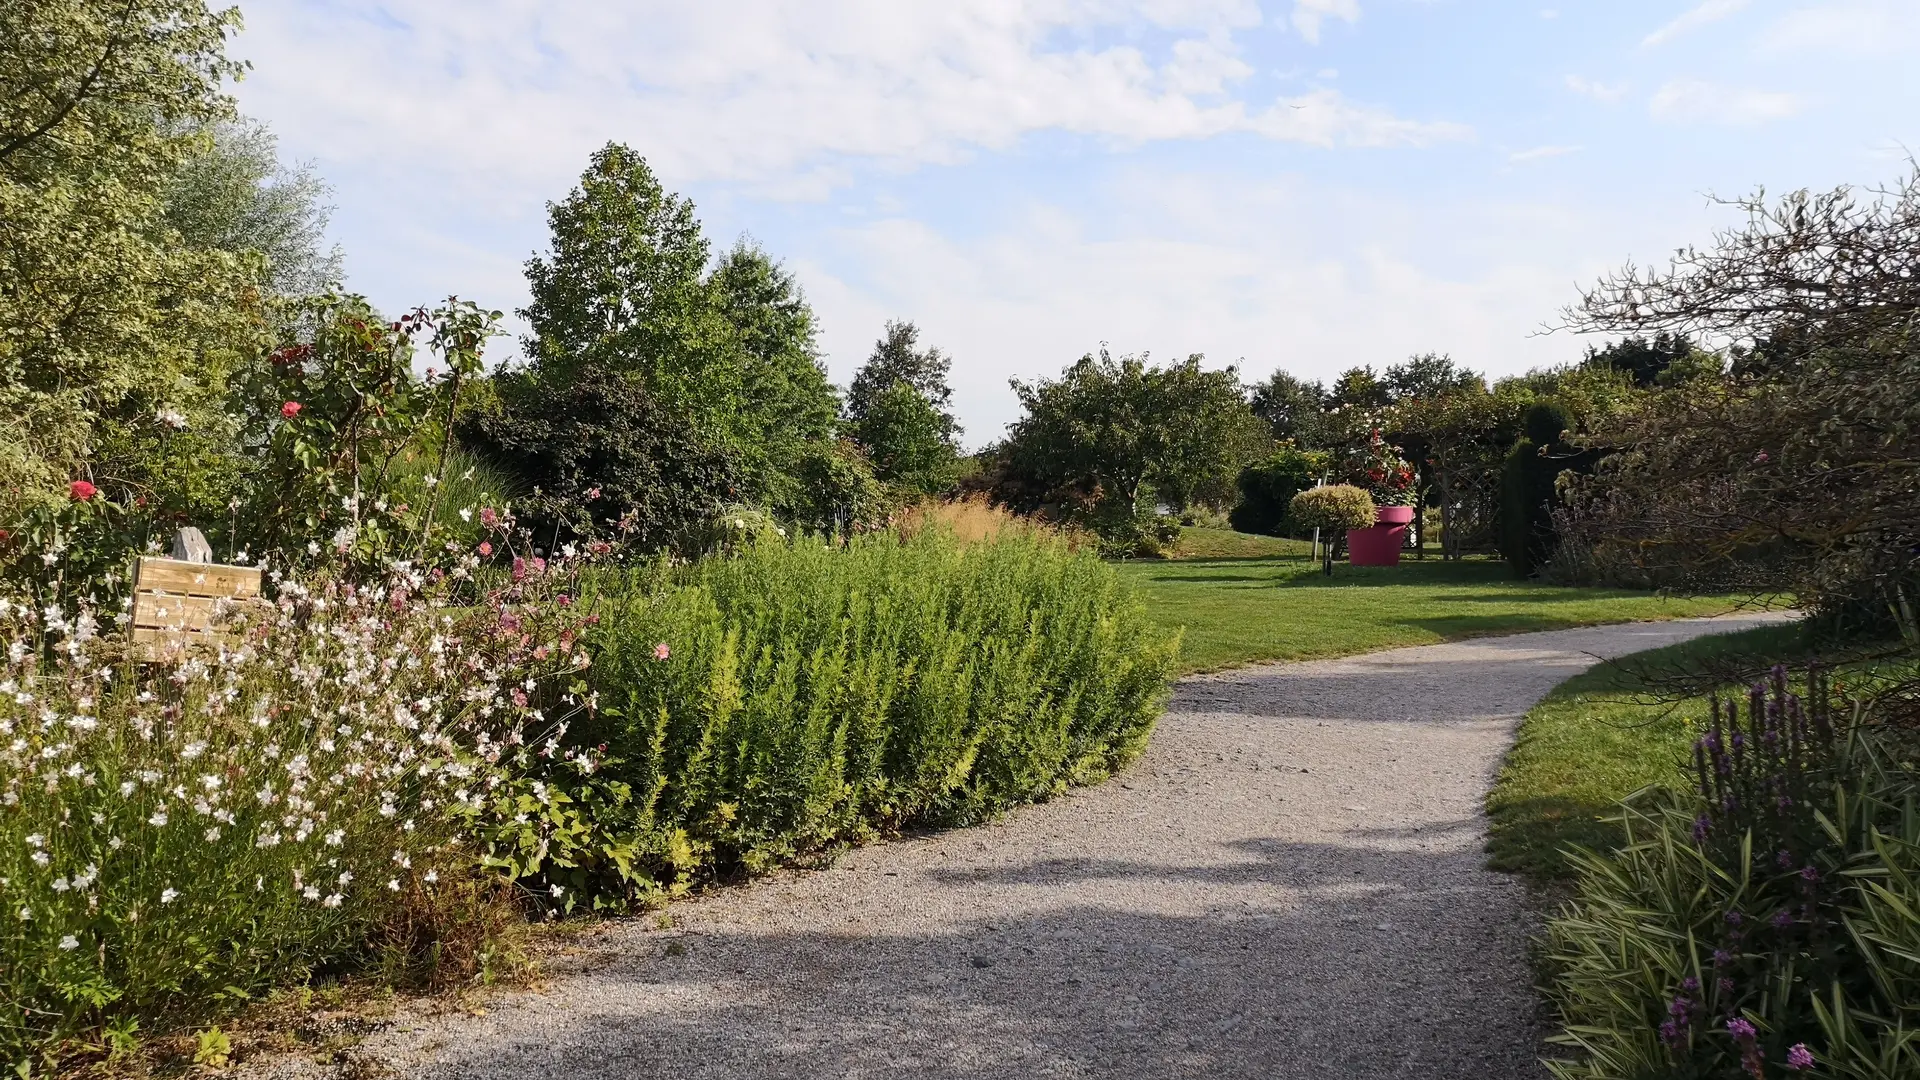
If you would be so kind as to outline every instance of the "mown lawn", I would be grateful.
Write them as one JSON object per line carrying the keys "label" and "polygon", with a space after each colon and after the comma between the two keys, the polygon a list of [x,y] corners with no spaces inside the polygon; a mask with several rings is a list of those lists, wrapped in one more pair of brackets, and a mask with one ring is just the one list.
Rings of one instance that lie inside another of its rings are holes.
{"label": "mown lawn", "polygon": [[1448,563],[1433,555],[1424,560],[1406,559],[1396,568],[1353,568],[1339,563],[1332,578],[1322,577],[1303,543],[1207,529],[1189,529],[1183,539],[1181,559],[1118,563],[1119,572],[1143,588],[1152,615],[1164,625],[1184,628],[1181,670],[1192,673],[1263,661],[1325,657],[1480,636],[1631,621],[1722,614],[1734,608],[1725,598],[1671,598],[1633,591],[1568,588],[1511,580],[1504,565],[1487,559]]}
{"label": "mown lawn", "polygon": [[1807,654],[1801,628],[1786,625],[1702,638],[1597,666],[1565,683],[1529,712],[1487,803],[1491,818],[1490,865],[1547,883],[1566,876],[1562,851],[1569,843],[1600,849],[1614,845],[1619,826],[1604,820],[1620,800],[1648,786],[1688,783],[1687,761],[1706,709],[1702,689],[1690,695],[1683,681],[1698,684],[1703,670],[1793,661]]}

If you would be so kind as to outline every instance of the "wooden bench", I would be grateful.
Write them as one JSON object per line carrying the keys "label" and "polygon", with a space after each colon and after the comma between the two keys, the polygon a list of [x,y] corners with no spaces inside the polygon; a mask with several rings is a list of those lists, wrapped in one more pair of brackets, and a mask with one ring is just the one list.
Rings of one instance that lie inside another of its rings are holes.
{"label": "wooden bench", "polygon": [[214,647],[233,638],[235,630],[216,614],[239,605],[259,602],[261,595],[261,573],[259,568],[185,561],[171,558],[144,557],[137,560],[134,571],[131,639],[136,658],[150,663],[175,658],[196,647]]}

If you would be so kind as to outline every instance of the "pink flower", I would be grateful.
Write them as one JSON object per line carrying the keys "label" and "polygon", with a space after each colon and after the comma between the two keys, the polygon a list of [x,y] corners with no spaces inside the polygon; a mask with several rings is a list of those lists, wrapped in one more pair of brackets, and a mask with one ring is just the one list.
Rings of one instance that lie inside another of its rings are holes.
{"label": "pink flower", "polygon": [[519,688],[512,691],[512,701],[516,707],[525,708],[528,703],[528,698],[525,692]]}
{"label": "pink flower", "polygon": [[296,417],[302,409],[303,406],[297,401],[288,400],[283,403],[280,411],[284,419],[292,419]]}
{"label": "pink flower", "polygon": [[75,480],[70,484],[69,491],[70,497],[73,501],[80,502],[89,501],[97,495],[98,491],[96,486],[85,480]]}
{"label": "pink flower", "polygon": [[588,500],[598,500],[601,496],[601,488],[597,486],[587,490],[586,496]]}
{"label": "pink flower", "polygon": [[657,661],[666,661],[671,655],[670,647],[665,642],[656,644],[653,651]]}
{"label": "pink flower", "polygon": [[1758,464],[1766,464],[1770,459],[1766,451],[1762,450],[1754,456],[1754,462]]}
{"label": "pink flower", "polygon": [[481,508],[480,514],[480,518],[483,525],[489,528],[497,527],[498,521],[498,517],[494,509],[490,507]]}
{"label": "pink flower", "polygon": [[478,553],[483,557],[489,557],[492,553],[493,549],[490,541],[482,541],[477,548]]}
{"label": "pink flower", "polygon": [[1813,1055],[1803,1043],[1793,1045],[1788,1051],[1787,1060],[1788,1067],[1796,1071],[1804,1071],[1813,1068],[1815,1061]]}
{"label": "pink flower", "polygon": [[527,568],[526,560],[522,557],[517,556],[513,559],[511,572],[513,580],[520,581],[526,576]]}

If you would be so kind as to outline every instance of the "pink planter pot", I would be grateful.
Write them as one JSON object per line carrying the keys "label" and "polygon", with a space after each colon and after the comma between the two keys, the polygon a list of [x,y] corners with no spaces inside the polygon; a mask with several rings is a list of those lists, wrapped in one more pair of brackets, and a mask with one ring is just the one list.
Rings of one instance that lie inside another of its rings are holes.
{"label": "pink planter pot", "polygon": [[1404,545],[1408,524],[1412,522],[1414,508],[1410,506],[1382,506],[1377,508],[1376,525],[1367,529],[1347,531],[1347,542],[1350,564],[1356,566],[1397,566]]}

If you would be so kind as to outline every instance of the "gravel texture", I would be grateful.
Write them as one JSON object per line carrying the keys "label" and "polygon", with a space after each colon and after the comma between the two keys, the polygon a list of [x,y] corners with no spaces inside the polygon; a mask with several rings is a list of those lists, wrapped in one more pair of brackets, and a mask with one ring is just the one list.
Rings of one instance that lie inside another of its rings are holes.
{"label": "gravel texture", "polygon": [[[1750,615],[1539,633],[1244,670],[1183,680],[1142,761],[1117,779],[983,826],[853,850],[829,870],[791,872],[675,905],[671,930],[626,921],[590,939],[540,991],[506,995],[480,1017],[405,1013],[362,1047],[359,1071],[376,1062],[408,1077],[704,1078],[709,1077],[1010,1078],[1040,1077],[1539,1078],[1540,1022],[1524,950],[1529,924],[1523,885],[1484,868],[1482,800],[1521,714],[1557,683],[1602,659],[1783,617]],[[289,1076],[316,1068],[291,1058],[266,1071]]]}

